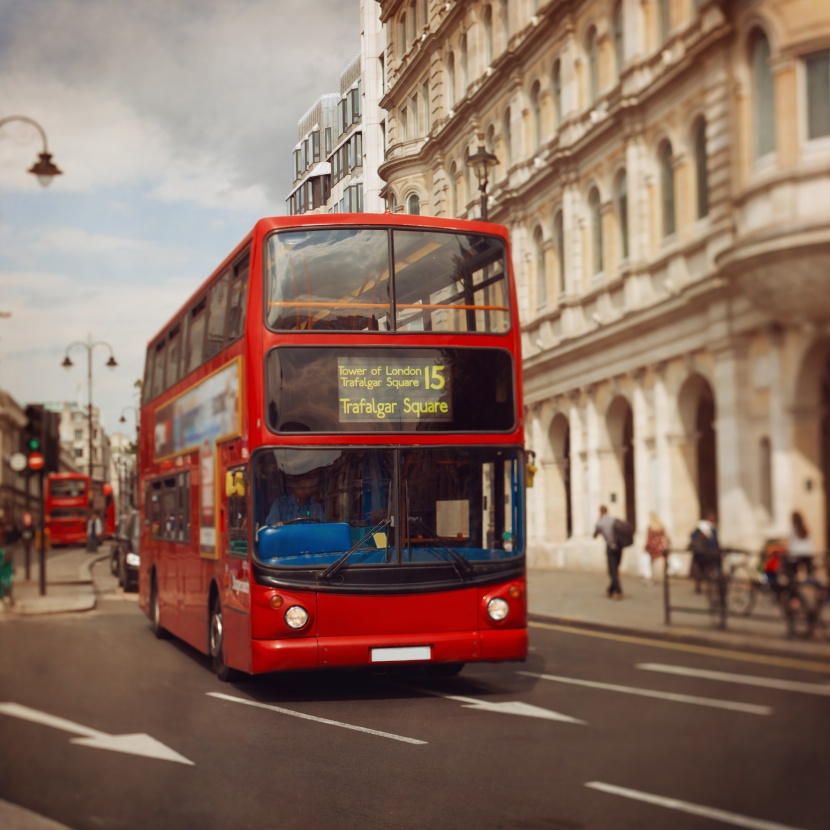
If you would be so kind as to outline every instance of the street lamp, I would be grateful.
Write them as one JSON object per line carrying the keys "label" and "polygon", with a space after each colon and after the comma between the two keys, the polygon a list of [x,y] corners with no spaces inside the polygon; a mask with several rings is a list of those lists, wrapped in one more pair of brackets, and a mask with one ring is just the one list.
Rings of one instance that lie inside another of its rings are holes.
{"label": "street lamp", "polygon": [[26,116],[15,115],[0,118],[0,128],[11,122],[23,122],[29,124],[37,129],[43,141],[43,152],[39,154],[38,160],[27,172],[36,175],[41,185],[45,187],[49,185],[54,177],[63,173],[53,162],[51,154],[48,151],[48,146],[45,132],[38,122]]}
{"label": "street lamp", "polygon": [[112,347],[106,341],[92,341],[90,334],[87,341],[76,341],[70,344],[65,351],[65,357],[62,363],[63,367],[69,369],[74,365],[69,356],[69,352],[76,347],[82,347],[87,350],[88,364],[88,443],[89,457],[88,464],[90,483],[91,487],[93,480],[93,413],[92,380],[92,353],[97,346],[104,346],[110,351],[110,357],[105,365],[109,368],[114,368],[118,365],[114,357]]}
{"label": "street lamp", "polygon": [[489,171],[497,166],[499,162],[498,158],[493,154],[487,151],[484,145],[484,134],[480,132],[477,134],[478,142],[478,147],[476,153],[468,157],[466,161],[467,166],[473,168],[478,179],[481,193],[480,211],[482,221],[487,221],[487,197],[486,193],[488,182]]}

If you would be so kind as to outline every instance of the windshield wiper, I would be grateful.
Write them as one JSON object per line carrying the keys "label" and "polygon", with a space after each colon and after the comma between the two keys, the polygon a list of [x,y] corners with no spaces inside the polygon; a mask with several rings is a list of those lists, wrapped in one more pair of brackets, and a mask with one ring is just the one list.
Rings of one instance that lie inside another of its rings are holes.
{"label": "windshield wiper", "polygon": [[351,556],[354,553],[371,537],[388,527],[392,521],[391,517],[388,517],[379,524],[369,529],[353,546],[319,574],[318,578],[323,579],[327,579],[336,574]]}
{"label": "windshield wiper", "polygon": [[451,548],[444,543],[440,541],[436,531],[429,527],[425,521],[419,516],[409,516],[409,523],[419,529],[432,539],[436,539],[438,550],[431,548],[425,548],[438,557],[439,550],[445,554],[444,559],[450,562],[458,575],[462,579],[473,574],[475,570],[471,562],[457,549]]}

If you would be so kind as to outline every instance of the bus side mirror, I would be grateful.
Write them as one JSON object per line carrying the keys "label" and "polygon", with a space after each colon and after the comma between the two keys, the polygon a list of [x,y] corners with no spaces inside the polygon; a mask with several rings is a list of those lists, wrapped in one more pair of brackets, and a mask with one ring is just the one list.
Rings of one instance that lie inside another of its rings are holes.
{"label": "bus side mirror", "polygon": [[229,498],[235,496],[244,497],[246,488],[243,473],[240,471],[229,471],[226,473],[225,486],[226,496]]}

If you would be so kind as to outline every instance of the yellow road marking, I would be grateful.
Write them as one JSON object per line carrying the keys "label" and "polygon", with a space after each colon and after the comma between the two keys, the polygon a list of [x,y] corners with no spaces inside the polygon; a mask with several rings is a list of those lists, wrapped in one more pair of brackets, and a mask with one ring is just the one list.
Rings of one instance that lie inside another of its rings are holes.
{"label": "yellow road marking", "polygon": [[698,646],[692,644],[669,642],[663,640],[591,630],[535,621],[530,621],[527,626],[567,633],[666,649],[726,658],[741,661],[830,674],[830,663],[767,655],[754,654],[717,647]]}

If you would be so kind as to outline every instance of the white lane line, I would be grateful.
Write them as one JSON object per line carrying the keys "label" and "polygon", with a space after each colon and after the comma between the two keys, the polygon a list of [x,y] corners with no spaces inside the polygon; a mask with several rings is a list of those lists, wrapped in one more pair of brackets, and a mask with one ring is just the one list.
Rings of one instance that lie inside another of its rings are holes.
{"label": "white lane line", "polygon": [[744,713],[759,715],[769,715],[773,712],[771,707],[744,703],[649,690],[566,677],[544,674],[538,674],[520,671],[518,674],[545,680],[603,690],[654,698],[667,701],[719,708]]}
{"label": "white lane line", "polygon": [[317,717],[287,709],[246,699],[208,691],[209,696],[219,699],[242,704],[327,725],[339,727],[372,735],[417,745],[424,745],[428,742],[420,740],[336,721],[324,718]]}
{"label": "white lane line", "polygon": [[772,678],[714,671],[664,664],[651,663],[637,664],[637,668],[644,670],[741,684],[780,690],[824,696],[830,696],[830,685],[825,685]]}
{"label": "white lane line", "polygon": [[656,795],[600,782],[588,782],[584,786],[603,792],[645,802],[670,809],[718,821],[751,830],[800,830],[792,826],[747,816],[680,800]]}

